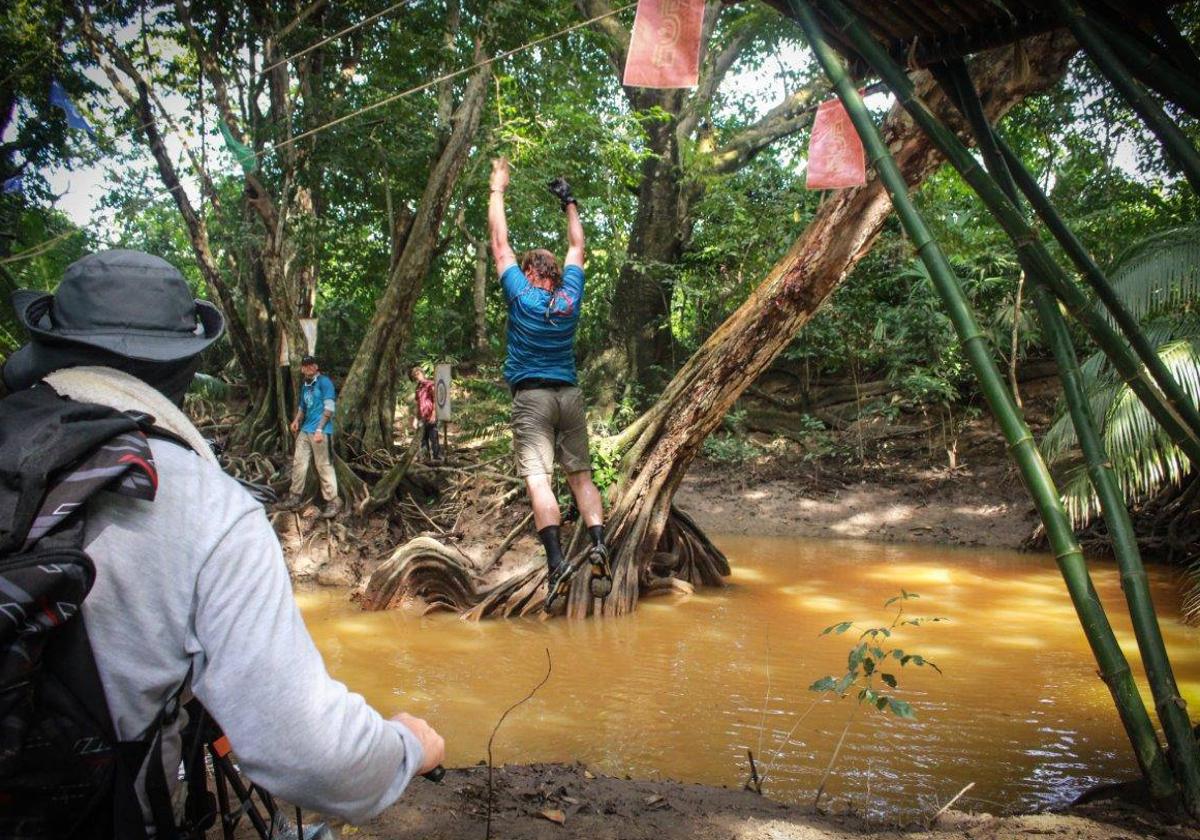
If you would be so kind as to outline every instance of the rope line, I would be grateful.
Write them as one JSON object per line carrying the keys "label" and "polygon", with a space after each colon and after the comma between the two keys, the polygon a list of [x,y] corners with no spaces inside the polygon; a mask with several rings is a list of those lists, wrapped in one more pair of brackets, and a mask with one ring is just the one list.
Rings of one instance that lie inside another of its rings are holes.
{"label": "rope line", "polygon": [[572,25],[552,34],[544,36],[510,50],[505,51],[469,66],[443,75],[371,104],[289,138],[273,144],[270,148],[254,154],[259,157],[274,149],[295,143],[347,121],[355,117],[415,94],[446,81],[453,79],[477,69],[508,58],[518,53],[632,8],[637,4],[636,0],[616,9]]}
{"label": "rope line", "polygon": [[378,19],[407,4],[411,0],[400,0],[387,8],[364,19],[297,52],[278,60],[259,71],[258,76],[266,75],[269,71],[279,66],[302,56],[322,46]]}

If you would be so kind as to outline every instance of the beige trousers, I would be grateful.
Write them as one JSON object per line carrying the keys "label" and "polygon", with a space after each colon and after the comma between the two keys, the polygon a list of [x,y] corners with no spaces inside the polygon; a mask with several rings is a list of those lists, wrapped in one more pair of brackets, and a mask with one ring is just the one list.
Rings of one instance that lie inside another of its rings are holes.
{"label": "beige trousers", "polygon": [[330,454],[330,435],[325,435],[321,443],[314,443],[311,433],[300,432],[296,439],[292,468],[291,493],[298,496],[303,494],[307,477],[310,460],[315,460],[322,494],[325,501],[332,501],[337,495],[336,477]]}

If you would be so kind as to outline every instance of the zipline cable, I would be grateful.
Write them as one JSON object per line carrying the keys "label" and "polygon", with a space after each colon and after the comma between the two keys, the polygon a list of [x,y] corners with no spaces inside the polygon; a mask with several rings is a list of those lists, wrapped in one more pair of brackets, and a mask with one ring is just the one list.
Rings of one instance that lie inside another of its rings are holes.
{"label": "zipline cable", "polygon": [[322,46],[378,19],[407,4],[411,0],[400,0],[387,8],[364,19],[297,52],[278,60],[262,69],[257,75],[261,77],[274,68],[300,57]]}
{"label": "zipline cable", "polygon": [[269,148],[255,153],[256,158],[274,149],[289,145],[338,125],[364,113],[374,110],[480,68],[505,59],[513,55],[601,20],[621,13],[637,5],[636,0],[626,5],[565,28],[553,34],[547,35],[469,66],[446,74],[354,111],[290,138],[277,142]]}

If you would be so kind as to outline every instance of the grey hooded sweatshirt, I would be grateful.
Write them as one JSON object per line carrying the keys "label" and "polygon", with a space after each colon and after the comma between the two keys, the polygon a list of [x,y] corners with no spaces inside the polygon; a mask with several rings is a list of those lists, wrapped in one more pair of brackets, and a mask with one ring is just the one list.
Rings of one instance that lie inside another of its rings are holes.
{"label": "grey hooded sweatshirt", "polygon": [[[155,500],[147,502],[103,493],[89,508],[86,549],[96,562],[98,578],[82,608],[118,738],[138,738],[191,673],[191,690],[226,732],[242,771],[253,781],[288,801],[353,822],[364,822],[395,802],[423,761],[420,743],[406,727],[383,717],[329,674],[300,616],[277,538],[261,506],[210,457],[155,438],[150,442],[160,481]],[[200,437],[181,412],[141,381],[109,369],[82,368],[47,378],[56,389],[77,399],[150,412],[158,424],[192,441]],[[175,781],[181,744],[176,730],[164,740],[167,780]]]}

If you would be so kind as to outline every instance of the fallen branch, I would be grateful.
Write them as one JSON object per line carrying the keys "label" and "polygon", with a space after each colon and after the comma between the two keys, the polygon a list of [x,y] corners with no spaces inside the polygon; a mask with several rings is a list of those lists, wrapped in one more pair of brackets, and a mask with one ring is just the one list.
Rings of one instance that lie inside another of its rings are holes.
{"label": "fallen branch", "polygon": [[511,546],[527,527],[534,517],[531,510],[508,534],[479,573],[481,575],[486,575],[495,568]]}

